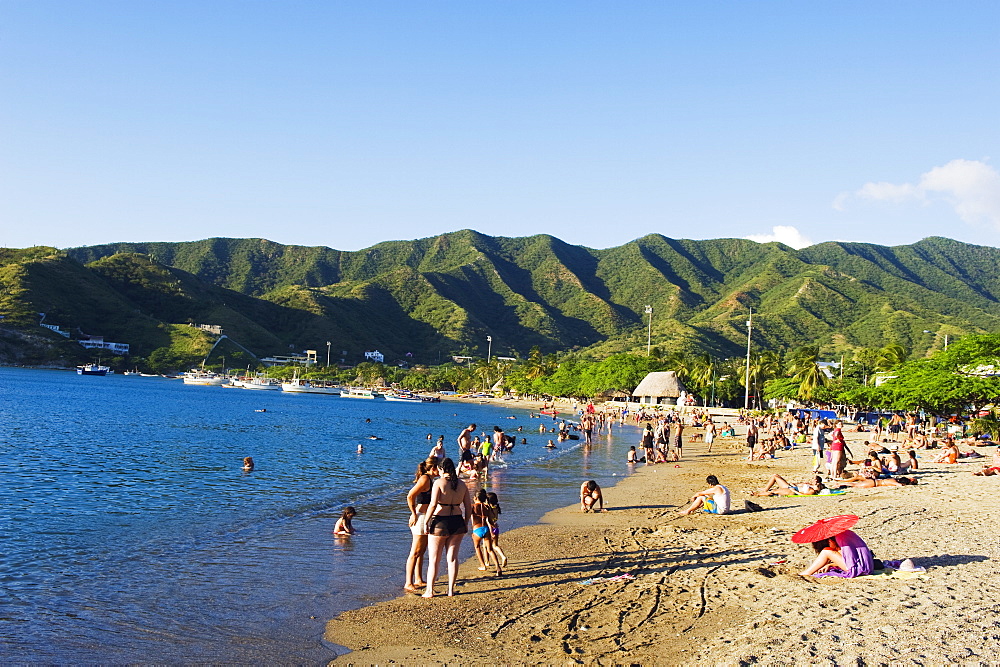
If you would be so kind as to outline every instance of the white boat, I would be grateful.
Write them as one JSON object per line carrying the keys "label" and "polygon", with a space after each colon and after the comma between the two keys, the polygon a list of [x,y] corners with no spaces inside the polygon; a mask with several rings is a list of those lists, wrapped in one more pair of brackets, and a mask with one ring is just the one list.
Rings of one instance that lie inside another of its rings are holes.
{"label": "white boat", "polygon": [[347,398],[375,399],[378,395],[373,390],[364,388],[357,388],[351,387],[346,390],[341,392],[341,396]]}
{"label": "white boat", "polygon": [[184,374],[183,379],[184,384],[206,386],[220,386],[228,383],[228,378],[222,375],[212,372],[194,370]]}
{"label": "white boat", "polygon": [[77,375],[96,375],[103,376],[114,373],[110,368],[110,367],[92,363],[84,365],[77,366]]}
{"label": "white boat", "polygon": [[267,377],[258,376],[248,380],[243,380],[241,383],[243,389],[260,390],[280,390],[281,386],[278,381]]}
{"label": "white boat", "polygon": [[310,393],[332,395],[341,395],[341,388],[335,385],[321,384],[315,384],[307,380],[295,378],[286,382],[282,382],[280,386],[281,390],[285,392],[296,393]]}
{"label": "white boat", "polygon": [[137,369],[136,370],[130,371],[125,371],[122,375],[129,376],[140,376],[141,374]]}

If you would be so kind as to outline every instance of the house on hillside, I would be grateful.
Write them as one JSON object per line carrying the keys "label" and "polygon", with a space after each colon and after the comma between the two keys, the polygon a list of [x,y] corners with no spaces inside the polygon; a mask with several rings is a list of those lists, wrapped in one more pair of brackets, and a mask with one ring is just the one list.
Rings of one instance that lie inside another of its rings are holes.
{"label": "house on hillside", "polygon": [[650,372],[632,393],[636,402],[646,405],[675,405],[682,394],[686,395],[686,389],[673,370],[663,372]]}

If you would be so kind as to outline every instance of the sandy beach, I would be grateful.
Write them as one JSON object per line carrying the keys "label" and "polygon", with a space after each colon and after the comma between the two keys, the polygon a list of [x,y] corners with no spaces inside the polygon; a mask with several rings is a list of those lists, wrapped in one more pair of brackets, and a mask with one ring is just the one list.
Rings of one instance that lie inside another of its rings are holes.
{"label": "sandy beach", "polygon": [[[808,448],[778,453],[776,460],[748,462],[739,436],[717,441],[710,454],[702,443],[687,444],[681,464],[639,465],[636,473],[605,491],[608,513],[583,515],[577,505],[548,512],[539,524],[504,533],[501,541],[511,561],[502,579],[478,571],[473,561],[462,564],[458,596],[428,600],[410,595],[345,613],[328,623],[326,638],[352,650],[335,662],[347,664],[440,664],[444,663],[603,664],[995,664],[1000,657],[1000,605],[992,588],[1000,554],[998,477],[975,477],[983,462],[951,465],[927,463],[936,452],[922,455],[918,487],[855,489],[842,496],[753,498],[765,511],[745,512],[742,503],[775,472],[792,481],[806,480],[812,462]],[[815,579],[797,575],[815,556],[809,546],[792,544],[790,534],[818,519],[839,514],[858,514],[855,530],[881,560],[912,558],[925,574]],[[735,514],[676,516],[691,494],[706,487],[705,475],[715,474],[732,492]],[[847,433],[853,451],[859,456],[868,433]],[[993,447],[981,447],[979,452],[992,457]]]}

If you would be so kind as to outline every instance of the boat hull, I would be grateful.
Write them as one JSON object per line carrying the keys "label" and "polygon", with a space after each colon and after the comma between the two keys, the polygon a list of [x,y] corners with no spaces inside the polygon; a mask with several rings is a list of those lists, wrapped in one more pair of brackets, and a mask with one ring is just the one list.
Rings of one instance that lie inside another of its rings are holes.
{"label": "boat hull", "polygon": [[289,383],[282,383],[281,388],[282,392],[295,393],[305,393],[331,395],[341,395],[341,389],[334,387],[321,387],[309,385],[297,385]]}
{"label": "boat hull", "polygon": [[83,366],[77,366],[77,375],[86,375],[105,376],[111,371],[110,367],[103,366],[95,364],[90,364]]}

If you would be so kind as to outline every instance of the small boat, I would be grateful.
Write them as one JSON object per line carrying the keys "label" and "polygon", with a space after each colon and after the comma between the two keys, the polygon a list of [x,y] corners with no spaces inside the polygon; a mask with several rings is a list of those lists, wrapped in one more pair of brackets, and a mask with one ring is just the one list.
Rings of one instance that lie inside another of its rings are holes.
{"label": "small boat", "polygon": [[373,390],[365,388],[357,388],[351,387],[346,390],[341,392],[341,396],[347,398],[376,399],[378,396]]}
{"label": "small boat", "polygon": [[135,369],[132,371],[125,371],[122,375],[129,376],[139,376],[142,374],[137,370],[139,369]]}
{"label": "small boat", "polygon": [[424,402],[421,398],[409,392],[389,392],[383,395],[386,401],[399,402],[410,402],[408,403]]}
{"label": "small boat", "polygon": [[324,383],[315,383],[296,377],[289,381],[281,383],[280,387],[282,391],[293,393],[310,393],[332,395],[341,395],[341,388],[336,385],[332,385]]}
{"label": "small boat", "polygon": [[242,388],[254,390],[280,390],[282,385],[276,380],[262,376],[258,376],[251,379],[242,381]]}
{"label": "small boat", "polygon": [[212,386],[220,386],[228,383],[228,377],[213,372],[193,370],[183,374],[183,383],[189,385]]}
{"label": "small boat", "polygon": [[110,367],[92,363],[85,365],[77,366],[77,375],[91,375],[104,376],[110,374],[114,374]]}

